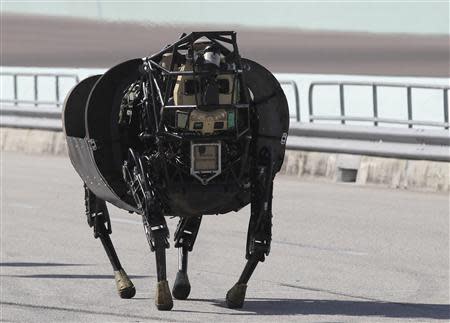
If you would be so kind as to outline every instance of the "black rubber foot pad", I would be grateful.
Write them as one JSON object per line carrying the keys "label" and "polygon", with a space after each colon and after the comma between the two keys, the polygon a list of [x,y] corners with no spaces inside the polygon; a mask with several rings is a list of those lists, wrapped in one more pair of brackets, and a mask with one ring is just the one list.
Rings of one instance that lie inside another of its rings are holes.
{"label": "black rubber foot pad", "polygon": [[119,292],[119,296],[124,299],[130,299],[134,297],[136,293],[136,290],[134,286],[132,287],[131,287],[124,289],[120,291]]}
{"label": "black rubber foot pad", "polygon": [[172,293],[174,298],[181,300],[183,300],[187,299],[189,295],[191,290],[191,286],[188,277],[187,273],[181,272],[183,271],[178,271],[176,277],[175,282],[173,286]]}
{"label": "black rubber foot pad", "polygon": [[235,284],[227,293],[226,298],[226,302],[228,307],[231,308],[242,308],[244,303],[247,286],[246,284]]}

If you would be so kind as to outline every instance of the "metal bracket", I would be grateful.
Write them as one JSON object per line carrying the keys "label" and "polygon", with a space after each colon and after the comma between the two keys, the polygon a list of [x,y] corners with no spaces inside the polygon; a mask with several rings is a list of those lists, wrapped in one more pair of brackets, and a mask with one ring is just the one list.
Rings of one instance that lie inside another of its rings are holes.
{"label": "metal bracket", "polygon": [[87,188],[86,184],[84,184],[85,194],[85,204],[87,221],[89,226],[93,228],[94,233],[94,237],[97,238],[102,234],[111,234],[112,230],[111,225],[109,213],[105,201],[100,199],[96,197],[94,193]]}
{"label": "metal bracket", "polygon": [[94,151],[98,150],[100,147],[99,141],[94,139],[87,139],[87,142],[92,149]]}

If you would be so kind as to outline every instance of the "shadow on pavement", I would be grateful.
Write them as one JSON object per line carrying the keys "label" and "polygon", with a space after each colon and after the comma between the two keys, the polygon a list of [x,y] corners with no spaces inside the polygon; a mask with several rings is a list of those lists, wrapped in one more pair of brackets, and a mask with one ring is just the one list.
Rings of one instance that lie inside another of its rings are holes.
{"label": "shadow on pavement", "polygon": [[[242,309],[234,310],[236,312],[223,312],[220,314],[231,315],[329,315],[369,317],[374,316],[392,318],[444,319],[450,319],[450,305],[446,304],[397,303],[396,302],[364,301],[332,300],[308,299],[277,299],[251,298],[246,300]],[[213,300],[192,299],[198,301],[210,302],[214,305],[222,308],[226,308],[225,301]]]}
{"label": "shadow on pavement", "polygon": [[442,319],[450,319],[450,305],[444,304],[399,303],[393,302],[365,301],[329,300],[299,299],[250,299],[245,302],[245,310],[254,312],[260,314],[276,315],[281,314],[298,314],[309,315],[313,314],[330,315],[365,316],[377,316],[393,318],[419,318]]}
{"label": "shadow on pavement", "polygon": [[[57,311],[86,314],[98,315],[112,317],[120,317],[128,320],[133,317],[139,321],[143,320],[150,321],[161,321],[160,317],[150,316],[143,316],[135,314],[129,313],[120,313],[109,311],[100,311],[85,309],[71,308],[69,307],[53,306],[34,304],[30,304],[15,302],[3,302],[3,300],[0,304],[4,306],[9,306],[28,309],[35,309],[47,311]],[[93,317],[90,321],[94,322],[96,321]],[[112,320],[108,320],[105,322],[109,322]]]}
{"label": "shadow on pavement", "polygon": [[[114,275],[108,274],[110,275],[80,274],[34,274],[30,275],[0,275],[4,277],[28,278],[37,278],[42,279],[40,278],[59,279],[114,279]],[[130,280],[131,279],[136,279],[153,277],[155,276],[147,275],[129,275]]]}
{"label": "shadow on pavement", "polygon": [[79,264],[73,263],[75,264],[69,263],[63,263],[35,262],[0,262],[0,267],[48,267],[69,266],[88,266],[88,264]]}

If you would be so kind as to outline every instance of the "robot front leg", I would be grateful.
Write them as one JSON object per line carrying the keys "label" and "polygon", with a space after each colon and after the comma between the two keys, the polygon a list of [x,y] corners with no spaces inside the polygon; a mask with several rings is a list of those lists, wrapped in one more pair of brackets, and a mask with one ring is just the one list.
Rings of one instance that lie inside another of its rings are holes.
{"label": "robot front leg", "polygon": [[[173,302],[166,275],[166,250],[169,246],[168,240],[169,232],[163,215],[160,209],[155,205],[147,205],[143,214],[143,222],[146,235],[151,251],[155,252],[156,267],[157,273],[157,286],[155,298],[155,304],[158,310],[171,310],[173,306]],[[147,204],[151,204],[151,201],[147,201]]]}
{"label": "robot front leg", "polygon": [[226,303],[229,308],[240,308],[243,306],[248,282],[256,267],[259,262],[263,262],[270,251],[272,220],[272,203],[273,181],[270,154],[267,154],[263,160],[269,161],[258,167],[252,184],[251,203],[251,213],[248,231],[247,239],[246,256],[247,262],[241,275],[237,282],[228,292],[226,296]]}
{"label": "robot front leg", "polygon": [[178,270],[172,292],[173,296],[177,299],[183,300],[188,298],[191,288],[187,272],[188,262],[188,253],[192,251],[201,222],[202,216],[198,217],[189,217],[180,219],[180,220],[175,233],[175,246],[179,251]]}
{"label": "robot front leg", "polygon": [[85,183],[84,187],[85,191],[85,203],[87,220],[90,227],[93,227],[94,233],[94,237],[100,239],[107,255],[113,268],[116,285],[117,290],[121,298],[133,298],[136,292],[135,288],[122,266],[120,262],[110,237],[111,232],[111,226],[109,214],[105,201],[97,197],[93,192],[89,190]]}

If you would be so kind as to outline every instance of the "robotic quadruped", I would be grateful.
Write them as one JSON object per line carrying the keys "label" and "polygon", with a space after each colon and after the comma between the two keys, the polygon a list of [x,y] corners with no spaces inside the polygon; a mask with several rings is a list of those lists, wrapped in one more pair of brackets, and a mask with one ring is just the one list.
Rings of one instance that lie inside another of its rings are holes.
{"label": "robotic quadruped", "polygon": [[[203,215],[224,214],[251,204],[246,251],[247,263],[238,281],[226,294],[226,304],[231,308],[243,307],[248,282],[259,261],[263,262],[269,253],[272,233],[272,197],[274,177],[282,166],[289,124],[289,114],[287,100],[279,83],[269,71],[254,61],[240,57],[235,32],[196,32],[181,35],[180,39],[154,55],[126,61],[110,69],[106,73],[86,78],[74,87],[66,98],[63,114],[63,126],[71,162],[84,183],[87,222],[93,229],[95,238],[100,238],[113,268],[118,292],[121,298],[132,298],[135,294],[135,288],[122,266],[110,238],[111,226],[106,201],[126,211],[142,215],[144,229],[151,251],[155,252],[157,275],[155,303],[158,310],[170,310],[173,306],[172,294],[176,299],[187,299],[191,289],[187,272],[188,254],[192,251]],[[179,268],[171,293],[166,275],[166,250],[169,246],[169,233],[164,216],[175,216],[180,218],[174,237],[176,247],[179,251]]]}

